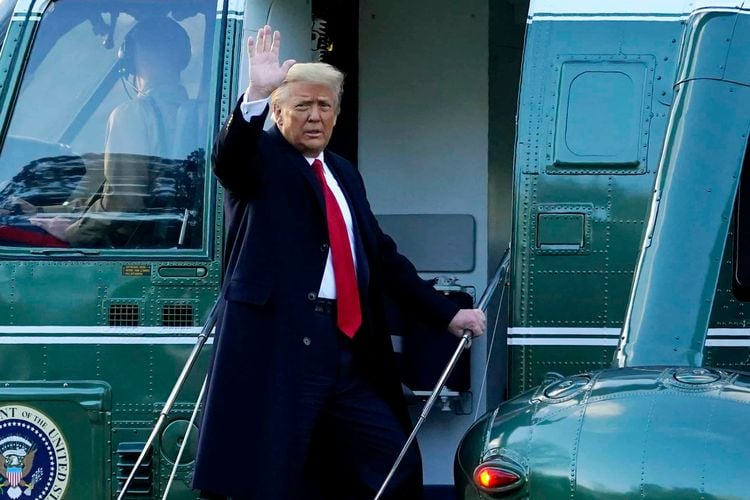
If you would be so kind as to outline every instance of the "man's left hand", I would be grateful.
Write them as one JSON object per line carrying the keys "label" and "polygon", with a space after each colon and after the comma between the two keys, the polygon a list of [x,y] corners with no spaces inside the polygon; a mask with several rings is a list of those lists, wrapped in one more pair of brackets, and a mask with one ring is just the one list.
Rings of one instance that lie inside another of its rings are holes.
{"label": "man's left hand", "polygon": [[67,241],[66,233],[66,229],[73,224],[76,220],[62,217],[54,217],[50,218],[46,217],[32,217],[28,220],[32,224],[43,229],[53,236],[63,241]]}
{"label": "man's left hand", "polygon": [[483,335],[486,329],[486,317],[483,311],[479,309],[461,309],[454,317],[451,321],[448,327],[449,331],[454,335],[461,338],[466,330],[471,331],[473,337],[477,337]]}

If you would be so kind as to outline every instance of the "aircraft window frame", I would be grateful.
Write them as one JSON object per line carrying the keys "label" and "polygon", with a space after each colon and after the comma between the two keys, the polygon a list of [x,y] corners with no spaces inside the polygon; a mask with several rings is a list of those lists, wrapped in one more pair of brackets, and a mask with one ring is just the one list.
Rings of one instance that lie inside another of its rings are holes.
{"label": "aircraft window frame", "polygon": [[16,4],[16,0],[0,0],[0,49],[4,45],[10,23]]}
{"label": "aircraft window frame", "polygon": [[[130,255],[149,260],[179,259],[208,259],[213,251],[214,242],[211,229],[215,223],[216,216],[209,208],[215,197],[211,195],[213,184],[210,174],[208,160],[212,139],[211,114],[215,112],[210,104],[221,90],[215,79],[210,76],[220,54],[216,44],[221,42],[216,33],[220,28],[216,18],[215,4],[208,1],[194,1],[189,4],[195,8],[194,16],[200,20],[199,37],[191,37],[193,57],[201,59],[198,63],[190,62],[193,67],[193,77],[190,98],[204,106],[202,113],[206,122],[204,127],[196,136],[198,140],[189,144],[197,149],[183,159],[193,166],[193,174],[187,174],[193,178],[192,189],[184,196],[193,197],[191,215],[195,217],[192,225],[197,233],[196,244],[185,248],[172,237],[166,245],[120,246],[105,245],[101,246],[75,245],[68,248],[48,248],[46,244],[25,244],[21,246],[9,246],[0,241],[0,255],[11,255],[15,258],[44,255],[59,255],[75,258],[95,256],[99,258],[119,258]],[[92,110],[86,107],[97,108],[101,103],[94,102],[73,109],[74,114],[58,137],[67,143],[75,140]],[[98,82],[83,98],[83,103],[104,99],[114,86],[119,85],[115,74],[116,62]],[[16,82],[16,92],[9,115],[9,125],[2,140],[2,148],[5,149],[13,122],[29,72],[28,63]],[[188,209],[168,216],[172,234],[179,234],[181,243],[185,233]],[[66,4],[76,5],[75,1],[65,2],[50,2],[34,35],[28,42],[29,60],[33,57],[35,47],[46,16],[57,5]],[[176,191],[168,185],[161,184],[157,189],[163,192]],[[177,1],[160,8],[170,9],[183,7]],[[78,159],[91,156],[87,150],[79,151]],[[181,166],[167,165],[166,169],[179,170]],[[116,5],[129,5],[134,2],[123,1]],[[152,183],[147,194],[153,198]],[[83,18],[76,27],[87,23]],[[179,20],[172,18],[176,22],[185,21],[186,17]],[[43,59],[50,55],[50,51],[46,51]],[[115,158],[119,153],[113,152],[110,156]],[[115,52],[120,44],[114,42]],[[125,25],[127,30],[133,27]]]}

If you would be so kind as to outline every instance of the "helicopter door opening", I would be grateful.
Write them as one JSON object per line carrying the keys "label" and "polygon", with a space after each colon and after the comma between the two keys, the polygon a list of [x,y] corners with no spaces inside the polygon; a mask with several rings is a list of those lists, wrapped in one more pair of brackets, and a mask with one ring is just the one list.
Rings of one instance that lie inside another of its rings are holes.
{"label": "helicopter door opening", "polygon": [[735,208],[733,269],[732,292],[737,299],[745,302],[750,301],[750,140],[745,152]]}
{"label": "helicopter door opening", "polygon": [[[393,0],[314,0],[308,3],[291,0],[245,0],[244,36],[254,35],[258,27],[268,23],[282,34],[280,59],[321,60],[334,64],[345,72],[344,99],[330,148],[355,162],[364,179],[370,204],[384,231],[394,238],[400,251],[412,261],[424,279],[437,280],[437,288],[461,301],[478,297],[508,247],[511,231],[512,176],[520,70],[528,2],[523,0],[486,1],[419,0],[404,2]],[[450,391],[420,438],[425,464],[425,483],[445,484],[451,459],[444,449],[458,439],[476,411],[498,402],[506,393],[505,339],[507,304],[499,312],[496,299],[487,315],[497,338],[490,344],[490,335],[476,341],[449,387]],[[416,394],[420,389],[430,390],[450,356],[440,357],[421,349],[423,343],[404,340],[415,327],[395,317],[390,330],[395,347],[424,357],[404,362],[409,372],[405,378],[416,410],[425,397]],[[247,68],[243,52],[238,93],[247,87]],[[425,335],[440,338],[442,332],[424,331]]]}

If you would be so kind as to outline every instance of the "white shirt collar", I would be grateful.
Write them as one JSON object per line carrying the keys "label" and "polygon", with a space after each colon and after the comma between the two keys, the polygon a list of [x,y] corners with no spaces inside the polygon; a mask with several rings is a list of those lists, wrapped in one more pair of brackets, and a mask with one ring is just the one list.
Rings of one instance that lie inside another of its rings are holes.
{"label": "white shirt collar", "polygon": [[319,160],[325,165],[324,154],[322,151],[317,157],[309,157],[305,156],[305,158],[309,165],[313,165],[312,164],[316,159]]}

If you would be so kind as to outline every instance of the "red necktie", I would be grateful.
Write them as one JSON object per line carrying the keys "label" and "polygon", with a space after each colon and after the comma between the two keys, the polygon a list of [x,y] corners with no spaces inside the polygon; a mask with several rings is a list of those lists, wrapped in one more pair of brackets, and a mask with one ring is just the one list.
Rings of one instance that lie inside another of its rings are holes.
{"label": "red necktie", "polygon": [[337,297],[337,327],[350,338],[355,335],[361,325],[362,321],[359,292],[351,249],[345,221],[338,203],[325,180],[322,162],[317,159],[311,164],[323,190],[326,208],[327,221]]}

